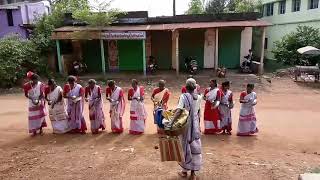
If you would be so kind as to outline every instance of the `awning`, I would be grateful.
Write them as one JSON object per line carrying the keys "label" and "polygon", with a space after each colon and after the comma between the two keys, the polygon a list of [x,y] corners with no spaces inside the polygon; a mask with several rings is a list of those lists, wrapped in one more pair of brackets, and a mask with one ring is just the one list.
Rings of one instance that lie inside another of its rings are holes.
{"label": "awning", "polygon": [[297,51],[301,54],[308,55],[320,55],[320,49],[310,46],[306,46],[306,47],[299,48]]}
{"label": "awning", "polygon": [[[262,20],[253,20],[251,21],[237,21],[215,22],[204,22],[186,23],[164,24],[157,24],[137,25],[115,26],[100,27],[78,26],[67,26],[55,29],[52,35],[52,39],[100,39],[101,32],[106,31],[146,31],[165,30],[169,30],[174,31],[172,30],[187,29],[203,29],[212,28],[235,27],[264,27],[269,26],[272,24]],[[72,37],[75,36],[75,38]]]}

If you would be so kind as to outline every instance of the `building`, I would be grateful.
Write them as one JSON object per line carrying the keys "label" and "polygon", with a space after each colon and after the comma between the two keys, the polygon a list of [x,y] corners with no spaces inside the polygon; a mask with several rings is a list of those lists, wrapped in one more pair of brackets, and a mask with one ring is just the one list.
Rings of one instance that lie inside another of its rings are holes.
{"label": "building", "polygon": [[21,37],[25,38],[29,38],[28,37],[37,17],[47,14],[50,12],[50,5],[48,1],[30,2],[26,1],[22,2],[10,3],[11,1],[6,0],[0,2],[5,5],[0,5],[0,38],[4,37],[5,35],[12,34],[17,34],[21,35]]}
{"label": "building", "polygon": [[272,25],[268,27],[266,32],[265,47],[265,53],[268,60],[273,58],[272,50],[274,46],[274,42],[281,39],[285,35],[293,31],[300,25],[307,26],[311,26],[316,28],[320,28],[320,13],[319,0],[263,0],[263,20],[270,22]]}
{"label": "building", "polygon": [[[110,71],[123,71],[133,70],[146,72],[146,59],[150,56],[154,56],[160,69],[168,70],[175,69],[177,73],[184,69],[184,59],[190,56],[194,57],[198,62],[200,69],[221,67],[232,68],[238,68],[243,58],[252,46],[252,31],[253,27],[261,29],[264,32],[265,27],[271,24],[258,19],[260,14],[254,13],[235,13],[231,14],[207,15],[183,15],[171,17],[156,17],[152,18],[147,16],[131,17],[123,17],[110,26],[106,27],[72,26],[67,26],[56,29],[52,34],[52,38],[57,42],[58,66],[61,73],[66,72],[73,60],[80,60],[87,64],[89,72],[94,73]],[[263,57],[261,60],[261,73],[263,70]],[[263,32],[261,38],[261,44],[264,41]]]}

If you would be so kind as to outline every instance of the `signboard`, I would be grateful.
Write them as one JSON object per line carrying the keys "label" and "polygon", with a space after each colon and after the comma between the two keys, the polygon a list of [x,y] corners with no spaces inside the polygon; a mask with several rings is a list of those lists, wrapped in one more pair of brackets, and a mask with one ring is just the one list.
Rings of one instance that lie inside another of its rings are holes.
{"label": "signboard", "polygon": [[115,40],[141,40],[146,39],[146,32],[144,31],[136,31],[118,32],[111,31],[109,32],[102,32],[101,37],[102,39]]}

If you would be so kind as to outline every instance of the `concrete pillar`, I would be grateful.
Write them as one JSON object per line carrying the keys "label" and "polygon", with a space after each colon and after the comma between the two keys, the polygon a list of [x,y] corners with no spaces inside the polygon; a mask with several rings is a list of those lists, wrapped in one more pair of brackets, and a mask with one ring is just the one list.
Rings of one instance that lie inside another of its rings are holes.
{"label": "concrete pillar", "polygon": [[146,75],[146,40],[142,40],[143,52],[143,73],[145,77]]}
{"label": "concrete pillar", "polygon": [[214,68],[215,66],[215,62],[216,40],[216,29],[212,29],[214,28],[210,29],[207,29],[205,33],[204,56],[204,68]]}
{"label": "concrete pillar", "polygon": [[246,27],[242,30],[241,35],[241,41],[240,58],[240,65],[243,62],[244,58],[244,56],[248,55],[249,51],[252,47],[252,27]]}
{"label": "concrete pillar", "polygon": [[101,38],[100,40],[100,48],[101,58],[102,68],[102,72],[105,76],[106,71],[105,64],[106,64],[105,61],[104,42]]}
{"label": "concrete pillar", "polygon": [[266,31],[266,27],[261,27],[263,28],[262,33],[261,39],[262,37],[261,44],[261,48],[260,61],[259,74],[263,74],[264,72],[264,47],[265,41]]}
{"label": "concrete pillar", "polygon": [[58,65],[60,75],[61,74],[65,74],[63,72],[62,57],[61,58],[60,44],[59,40],[56,40],[57,53]]}
{"label": "concrete pillar", "polygon": [[219,30],[220,29],[216,28],[215,37],[215,56],[214,60],[215,62],[214,69],[216,70],[218,68],[219,64]]}
{"label": "concrete pillar", "polygon": [[172,68],[175,69],[176,69],[176,74],[179,75],[179,32],[177,30],[173,30],[175,31],[172,31]]}

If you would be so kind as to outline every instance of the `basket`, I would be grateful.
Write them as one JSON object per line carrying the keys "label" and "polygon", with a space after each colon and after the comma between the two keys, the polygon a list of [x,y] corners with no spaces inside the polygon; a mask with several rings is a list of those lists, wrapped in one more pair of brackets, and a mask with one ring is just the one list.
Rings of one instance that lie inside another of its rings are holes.
{"label": "basket", "polygon": [[[178,136],[184,133],[186,130],[188,126],[188,122],[189,112],[185,109],[183,109],[182,113],[180,116],[177,121],[176,121],[172,124],[171,122],[164,125],[164,131],[166,135],[171,136]],[[170,120],[172,121],[174,115],[176,111],[177,110],[170,110],[168,111],[164,111],[162,114],[164,118],[170,121]]]}

